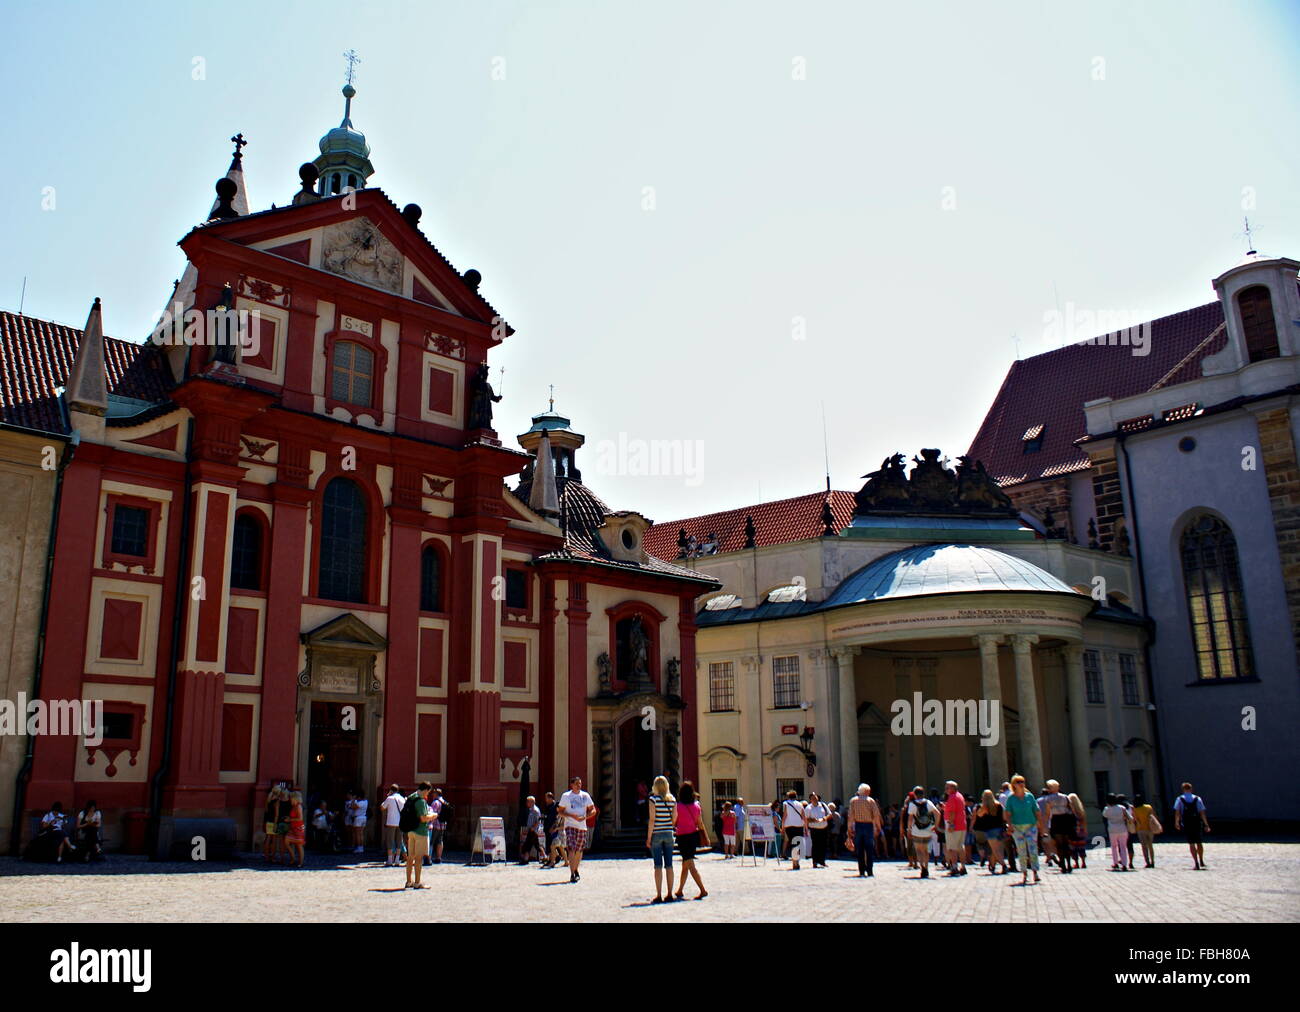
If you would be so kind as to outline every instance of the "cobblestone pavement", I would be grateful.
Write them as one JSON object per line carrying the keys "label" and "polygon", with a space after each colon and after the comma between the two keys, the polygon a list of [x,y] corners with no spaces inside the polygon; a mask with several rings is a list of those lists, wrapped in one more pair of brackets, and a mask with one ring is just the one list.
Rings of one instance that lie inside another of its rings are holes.
{"label": "cobblestone pavement", "polygon": [[1208,843],[1209,871],[1193,871],[1184,846],[1172,842],[1158,847],[1157,868],[1122,874],[1109,871],[1107,855],[1097,850],[1088,870],[1067,877],[1047,869],[1039,886],[1013,886],[1020,876],[991,876],[978,867],[962,878],[946,879],[941,871],[924,882],[902,862],[878,862],[874,879],[857,879],[856,866],[845,859],[815,871],[806,862],[798,873],[772,861],[754,866],[705,852],[697,864],[710,894],[705,900],[651,906],[653,878],[649,859],[595,858],[584,861],[581,883],[569,885],[567,871],[503,865],[481,869],[450,862],[424,870],[425,891],[404,891],[402,870],[384,868],[381,861],[330,862],[315,857],[301,870],[262,865],[254,858],[238,864],[156,864],[123,856],[96,867],[35,865],[0,858],[0,921],[288,921],[305,918],[321,922],[434,921],[852,921],[893,922],[1300,921],[1300,843]]}

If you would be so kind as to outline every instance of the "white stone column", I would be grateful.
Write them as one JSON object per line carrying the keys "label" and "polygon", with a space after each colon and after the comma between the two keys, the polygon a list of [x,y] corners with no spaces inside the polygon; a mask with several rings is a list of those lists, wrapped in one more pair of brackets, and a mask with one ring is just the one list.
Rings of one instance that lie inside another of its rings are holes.
{"label": "white stone column", "polygon": [[981,660],[982,693],[985,700],[997,700],[999,704],[998,716],[997,743],[986,747],[988,784],[996,793],[1001,783],[1009,779],[1011,772],[1007,767],[1007,747],[1005,738],[1007,725],[1003,712],[1005,704],[1001,688],[998,650],[1003,637],[996,635],[979,635],[973,638],[979,648]]}
{"label": "white stone column", "polygon": [[1072,791],[1077,794],[1089,812],[1096,807],[1095,782],[1091,767],[1091,752],[1086,709],[1086,688],[1082,658],[1083,648],[1077,644],[1067,644],[1062,651],[1065,663],[1068,695],[1070,736],[1075,780]]}
{"label": "white stone column", "polygon": [[1022,755],[1023,769],[1031,793],[1041,792],[1044,780],[1044,769],[1036,687],[1034,682],[1032,648],[1038,641],[1038,635],[1017,635],[1010,636],[1015,661]]}
{"label": "white stone column", "polygon": [[840,796],[848,800],[855,793],[858,781],[858,763],[859,743],[856,687],[854,669],[854,658],[860,651],[860,647],[840,647],[832,650],[831,654],[835,661],[839,688],[839,729],[840,753],[838,765],[842,792]]}

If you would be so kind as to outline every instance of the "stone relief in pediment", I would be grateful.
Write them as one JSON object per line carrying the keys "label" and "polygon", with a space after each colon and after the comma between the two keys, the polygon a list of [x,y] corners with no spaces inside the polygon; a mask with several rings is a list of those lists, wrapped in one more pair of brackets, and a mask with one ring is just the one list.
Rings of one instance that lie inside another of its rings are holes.
{"label": "stone relief in pediment", "polygon": [[361,283],[400,294],[402,289],[403,267],[403,256],[394,244],[386,238],[375,224],[365,217],[328,226],[323,230],[321,264],[325,270]]}

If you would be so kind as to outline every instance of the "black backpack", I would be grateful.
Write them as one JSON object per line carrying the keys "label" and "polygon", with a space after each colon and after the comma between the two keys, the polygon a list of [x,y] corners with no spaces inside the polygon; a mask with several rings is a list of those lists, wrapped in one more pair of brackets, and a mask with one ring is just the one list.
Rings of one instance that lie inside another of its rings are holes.
{"label": "black backpack", "polygon": [[913,801],[913,820],[912,825],[914,829],[919,829],[923,830],[928,829],[933,825],[934,820],[929,803],[925,801]]}
{"label": "black backpack", "polygon": [[404,833],[416,832],[422,828],[422,824],[412,802],[419,799],[419,793],[415,792],[407,798],[400,815],[399,824],[400,831]]}
{"label": "black backpack", "polygon": [[441,822],[445,826],[449,825],[454,815],[454,807],[445,797],[441,800],[441,804],[435,821]]}

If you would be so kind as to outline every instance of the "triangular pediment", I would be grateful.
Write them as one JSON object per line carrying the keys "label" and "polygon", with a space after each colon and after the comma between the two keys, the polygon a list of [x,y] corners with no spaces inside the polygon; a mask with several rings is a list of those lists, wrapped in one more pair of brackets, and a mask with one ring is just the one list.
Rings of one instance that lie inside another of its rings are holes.
{"label": "triangular pediment", "polygon": [[[261,212],[202,226],[193,233],[206,234],[292,260],[480,322],[491,322],[499,317],[492,305],[470,286],[420,230],[405,217],[381,190],[370,187],[353,193]],[[302,241],[311,236],[310,256],[304,253]]]}
{"label": "triangular pediment", "polygon": [[310,647],[326,647],[332,649],[374,653],[386,649],[388,640],[372,628],[355,614],[349,612],[341,615],[301,635],[302,642]]}

